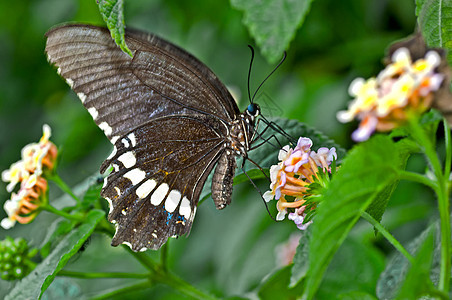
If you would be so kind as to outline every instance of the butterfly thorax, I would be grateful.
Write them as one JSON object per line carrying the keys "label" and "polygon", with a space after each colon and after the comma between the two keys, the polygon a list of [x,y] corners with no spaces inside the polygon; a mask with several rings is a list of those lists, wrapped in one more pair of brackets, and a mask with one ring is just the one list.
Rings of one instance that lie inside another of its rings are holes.
{"label": "butterfly thorax", "polygon": [[244,112],[240,114],[238,119],[234,121],[232,127],[231,126],[230,139],[231,143],[230,146],[237,156],[241,156],[247,158],[248,153],[250,146],[255,134],[255,124],[256,118],[259,114],[260,110],[258,104],[250,104]]}

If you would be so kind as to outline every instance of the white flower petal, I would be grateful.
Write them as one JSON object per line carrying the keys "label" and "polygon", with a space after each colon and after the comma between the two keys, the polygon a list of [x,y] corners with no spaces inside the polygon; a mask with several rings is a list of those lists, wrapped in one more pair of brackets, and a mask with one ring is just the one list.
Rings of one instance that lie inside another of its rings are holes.
{"label": "white flower petal", "polygon": [[271,191],[266,191],[263,195],[264,200],[267,202],[269,202],[269,201],[273,200],[274,196],[273,192]]}
{"label": "white flower petal", "polygon": [[4,204],[4,206],[3,207],[8,216],[14,215],[19,207],[19,202],[11,200],[7,200]]}
{"label": "white flower petal", "polygon": [[281,150],[280,150],[278,155],[278,159],[281,161],[285,160],[292,152],[292,150],[289,145],[284,146]]}
{"label": "white flower petal", "polygon": [[7,186],[6,189],[8,193],[11,193],[14,189],[17,183],[19,182],[16,181],[12,181],[14,182],[10,182]]}
{"label": "white flower petal", "polygon": [[353,115],[350,111],[346,111],[345,110],[337,112],[336,117],[340,123],[346,123],[352,121],[354,118],[354,113]]}
{"label": "white flower petal", "polygon": [[392,56],[392,61],[395,62],[401,62],[409,64],[411,63],[411,58],[410,53],[408,49],[404,47],[401,47],[394,51],[394,52]]}
{"label": "white flower petal", "polygon": [[337,148],[333,147],[329,150],[327,157],[327,162],[332,162],[333,160],[337,160],[337,156],[336,149]]}
{"label": "white flower petal", "polygon": [[9,218],[5,218],[1,221],[0,226],[7,230],[11,228],[15,225],[16,221],[8,219]]}
{"label": "white flower petal", "polygon": [[353,97],[357,96],[362,88],[365,82],[364,78],[357,77],[359,78],[355,78],[351,83],[348,90],[348,93]]}
{"label": "white flower petal", "polygon": [[281,169],[281,164],[276,164],[278,165],[272,165],[270,169],[270,175],[271,183],[274,184],[276,183],[278,173]]}
{"label": "white flower petal", "polygon": [[444,75],[442,74],[434,74],[430,79],[430,90],[431,90],[435,91],[439,89],[440,86],[444,79]]}
{"label": "white flower petal", "polygon": [[51,137],[51,129],[49,125],[45,124],[43,126],[43,136],[41,138],[40,142],[41,144],[46,143],[48,142],[50,137]]}
{"label": "white flower petal", "polygon": [[441,58],[438,52],[431,50],[426,53],[425,58],[429,64],[432,68],[436,68],[441,62]]}
{"label": "white flower petal", "polygon": [[11,178],[11,173],[10,169],[6,169],[8,170],[4,170],[2,173],[2,181],[6,182],[10,182]]}
{"label": "white flower petal", "polygon": [[276,220],[279,221],[284,220],[286,213],[287,215],[287,210],[285,209],[279,212],[278,213],[276,217]]}

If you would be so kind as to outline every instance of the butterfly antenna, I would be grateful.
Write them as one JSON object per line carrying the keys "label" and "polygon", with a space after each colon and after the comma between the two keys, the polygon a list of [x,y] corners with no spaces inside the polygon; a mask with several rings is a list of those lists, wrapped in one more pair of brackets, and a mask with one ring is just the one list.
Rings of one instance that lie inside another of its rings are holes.
{"label": "butterfly antenna", "polygon": [[276,67],[273,70],[262,82],[258,87],[253,95],[252,99],[251,97],[251,102],[253,101],[256,95],[262,86],[267,80],[281,65],[285,60],[287,56],[287,54],[285,50],[284,53],[283,57]]}
{"label": "butterfly antenna", "polygon": [[254,48],[250,45],[248,45],[251,51],[251,57],[249,69],[248,76],[248,84],[247,86],[248,90],[248,94],[249,100],[251,104],[253,103],[251,98],[250,87],[250,81],[252,66],[254,58]]}

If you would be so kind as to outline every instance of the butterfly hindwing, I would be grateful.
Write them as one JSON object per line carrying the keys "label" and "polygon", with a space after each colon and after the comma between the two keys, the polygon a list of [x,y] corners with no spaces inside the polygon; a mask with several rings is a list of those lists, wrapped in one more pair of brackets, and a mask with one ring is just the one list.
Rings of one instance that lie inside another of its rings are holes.
{"label": "butterfly hindwing", "polygon": [[[106,179],[101,195],[112,203],[108,219],[118,227],[112,244],[129,243],[132,249],[136,251],[147,248],[158,249],[169,237],[186,233],[190,231],[202,187],[208,175],[222,152],[223,139],[219,133],[205,123],[191,117],[187,116],[182,118],[178,117],[163,117],[157,120],[150,121],[117,141],[111,157],[104,162],[103,168],[111,164],[115,170]],[[163,127],[176,129],[167,131],[158,130]],[[190,130],[195,127],[200,130]]]}

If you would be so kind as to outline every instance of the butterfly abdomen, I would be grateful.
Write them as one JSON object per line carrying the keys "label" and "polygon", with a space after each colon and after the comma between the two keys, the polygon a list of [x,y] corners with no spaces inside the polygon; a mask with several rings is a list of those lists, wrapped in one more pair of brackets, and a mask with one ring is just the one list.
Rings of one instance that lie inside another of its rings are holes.
{"label": "butterfly abdomen", "polygon": [[233,181],[236,165],[235,155],[231,151],[227,150],[223,152],[215,169],[212,180],[212,198],[215,204],[216,208],[220,210],[224,208],[230,204],[231,200]]}

